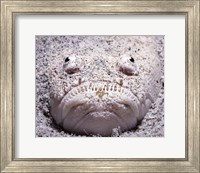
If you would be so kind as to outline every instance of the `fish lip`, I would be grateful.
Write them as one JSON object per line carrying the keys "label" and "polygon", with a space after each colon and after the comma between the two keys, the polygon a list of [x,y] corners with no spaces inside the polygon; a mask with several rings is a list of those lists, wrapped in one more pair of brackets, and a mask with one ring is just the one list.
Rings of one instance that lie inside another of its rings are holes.
{"label": "fish lip", "polygon": [[[87,122],[87,119],[91,117],[92,117],[94,116],[90,114],[97,113],[99,113],[99,111],[89,111],[89,112],[83,115],[74,126],[74,129],[73,130],[77,131],[78,128],[86,122]],[[119,123],[119,126],[123,126],[125,125],[126,127],[126,122],[118,115],[120,114],[118,114],[113,111],[103,111],[100,113],[107,113],[111,114],[107,117],[115,118]],[[102,116],[100,117],[101,116],[95,118],[100,118],[105,119],[107,118]]]}
{"label": "fish lip", "polygon": [[[118,120],[118,125],[122,127],[126,127],[130,128],[130,126],[126,118],[127,115],[131,117],[133,116],[134,117],[137,119],[138,119],[135,111],[132,111],[131,107],[128,105],[127,109],[123,111],[126,111],[126,116],[125,116],[120,112],[116,110],[113,108],[104,107],[103,109],[96,109],[96,107],[93,108],[95,109],[91,109],[85,110],[87,111],[82,114],[80,112],[79,116],[80,116],[74,124],[73,130],[75,131],[82,125],[86,122],[87,122],[88,118],[92,117],[96,117],[95,116],[91,115],[96,113],[98,114],[107,113],[111,115],[105,116],[98,116],[97,114],[96,118],[100,120],[105,120],[107,116],[107,118],[114,118],[117,122]],[[68,119],[68,117],[67,112],[64,117],[63,122]],[[77,107],[85,104],[78,104],[72,108],[75,109],[73,110],[77,109]],[[121,105],[125,105],[127,104],[121,103],[117,103]],[[130,113],[130,112],[132,112],[131,116]],[[116,106],[118,106],[117,104]],[[71,118],[71,115],[70,116]]]}

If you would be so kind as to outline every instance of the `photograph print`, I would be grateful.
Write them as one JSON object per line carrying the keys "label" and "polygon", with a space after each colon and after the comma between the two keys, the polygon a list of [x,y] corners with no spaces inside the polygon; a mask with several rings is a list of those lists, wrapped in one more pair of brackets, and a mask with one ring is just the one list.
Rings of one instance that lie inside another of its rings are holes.
{"label": "photograph print", "polygon": [[164,137],[164,35],[158,35],[138,36],[132,35],[35,35],[36,77],[36,132],[36,137]]}

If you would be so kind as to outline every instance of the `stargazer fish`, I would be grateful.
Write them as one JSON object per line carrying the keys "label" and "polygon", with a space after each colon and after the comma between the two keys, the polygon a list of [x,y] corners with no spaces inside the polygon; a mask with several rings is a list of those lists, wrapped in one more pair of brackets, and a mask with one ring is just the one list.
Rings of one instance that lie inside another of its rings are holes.
{"label": "stargazer fish", "polygon": [[156,36],[66,36],[68,41],[64,49],[59,56],[52,56],[50,59],[49,74],[50,72],[50,95],[51,113],[57,124],[61,126],[65,131],[83,135],[92,135],[111,136],[114,129],[118,128],[122,132],[135,128],[148,111],[152,103],[156,100],[161,88],[161,63],[156,48],[155,40]]}

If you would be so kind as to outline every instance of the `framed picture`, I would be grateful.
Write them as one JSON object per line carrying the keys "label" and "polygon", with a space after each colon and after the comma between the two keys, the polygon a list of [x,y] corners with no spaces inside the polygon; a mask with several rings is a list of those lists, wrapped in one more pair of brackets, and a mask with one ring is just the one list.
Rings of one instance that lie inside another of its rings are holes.
{"label": "framed picture", "polygon": [[22,1],[1,1],[1,172],[200,172],[199,165],[199,42],[199,1],[79,1]]}

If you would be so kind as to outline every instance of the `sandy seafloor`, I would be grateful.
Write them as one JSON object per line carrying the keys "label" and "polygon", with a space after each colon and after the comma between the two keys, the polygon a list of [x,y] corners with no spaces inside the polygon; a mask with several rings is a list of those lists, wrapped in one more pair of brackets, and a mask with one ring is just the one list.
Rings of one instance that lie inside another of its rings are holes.
{"label": "sandy seafloor", "polygon": [[[68,36],[36,36],[36,86],[36,137],[86,137],[84,136],[78,136],[74,134],[67,133],[60,128],[55,122],[50,114],[49,84],[48,63],[48,58],[52,55],[56,56],[61,51],[65,49],[65,45],[66,41],[70,41]],[[149,111],[145,116],[141,123],[134,129],[119,134],[117,130],[113,135],[113,137],[164,137],[164,77],[163,79],[163,86],[155,103],[154,102]],[[154,44],[156,44],[157,48],[158,55],[161,61],[162,69],[162,76],[164,76],[164,37],[159,36],[155,38]],[[76,36],[73,38],[72,36],[71,39],[77,40]],[[72,44],[71,49],[76,49]]]}

